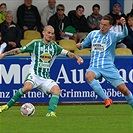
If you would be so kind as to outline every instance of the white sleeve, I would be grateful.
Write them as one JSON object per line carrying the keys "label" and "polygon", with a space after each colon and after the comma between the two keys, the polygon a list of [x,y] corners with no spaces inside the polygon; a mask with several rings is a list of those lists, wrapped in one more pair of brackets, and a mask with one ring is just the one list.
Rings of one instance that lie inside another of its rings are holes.
{"label": "white sleeve", "polygon": [[68,51],[69,50],[62,49],[61,54],[63,55],[67,55]]}
{"label": "white sleeve", "polygon": [[0,45],[0,54],[4,52],[4,50],[7,45],[5,42],[4,43]]}

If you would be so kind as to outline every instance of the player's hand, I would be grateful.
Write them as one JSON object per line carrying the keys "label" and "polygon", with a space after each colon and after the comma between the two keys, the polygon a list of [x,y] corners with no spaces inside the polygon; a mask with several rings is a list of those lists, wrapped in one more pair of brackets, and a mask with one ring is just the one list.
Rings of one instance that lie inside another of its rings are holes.
{"label": "player's hand", "polygon": [[77,62],[79,65],[83,63],[84,61],[80,56],[77,61]]}
{"label": "player's hand", "polygon": [[0,54],[0,58],[1,60],[4,56],[4,54]]}
{"label": "player's hand", "polygon": [[81,43],[77,43],[76,46],[77,48],[81,48],[82,46],[82,44]]}
{"label": "player's hand", "polygon": [[126,21],[124,17],[121,17],[120,21],[123,26],[126,25]]}

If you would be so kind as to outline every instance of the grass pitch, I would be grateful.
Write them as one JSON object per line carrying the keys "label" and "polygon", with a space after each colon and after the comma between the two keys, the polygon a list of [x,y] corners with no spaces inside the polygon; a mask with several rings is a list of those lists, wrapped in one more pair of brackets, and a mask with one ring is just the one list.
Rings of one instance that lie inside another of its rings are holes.
{"label": "grass pitch", "polygon": [[45,115],[47,111],[48,106],[35,106],[36,110],[35,114],[31,117],[22,116],[20,113],[20,106],[13,106],[11,109],[0,114],[0,133],[133,133],[133,131],[132,124],[133,126],[132,117],[132,110],[130,106],[126,104],[113,104],[112,106],[107,109],[103,107],[105,106],[103,105],[59,105],[57,109],[56,110],[57,118],[47,118]]}

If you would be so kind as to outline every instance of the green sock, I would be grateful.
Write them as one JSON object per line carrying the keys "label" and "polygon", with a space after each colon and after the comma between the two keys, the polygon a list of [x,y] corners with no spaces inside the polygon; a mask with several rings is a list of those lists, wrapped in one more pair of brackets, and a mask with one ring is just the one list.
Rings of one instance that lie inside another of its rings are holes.
{"label": "green sock", "polygon": [[15,104],[21,97],[22,96],[24,95],[24,91],[23,93],[21,87],[10,100],[7,104],[8,105],[8,109],[9,108]]}
{"label": "green sock", "polygon": [[58,104],[59,100],[59,95],[55,94],[53,94],[49,102],[49,104],[48,113],[49,113],[55,110]]}

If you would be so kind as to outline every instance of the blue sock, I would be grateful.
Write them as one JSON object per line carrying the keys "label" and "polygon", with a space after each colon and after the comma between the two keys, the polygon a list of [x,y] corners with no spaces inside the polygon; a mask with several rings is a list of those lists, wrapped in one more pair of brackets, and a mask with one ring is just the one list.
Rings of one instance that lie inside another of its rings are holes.
{"label": "blue sock", "polygon": [[127,97],[126,95],[125,97],[127,101],[129,105],[130,104],[133,109],[133,96],[131,92],[130,93]]}
{"label": "blue sock", "polygon": [[105,100],[107,98],[109,98],[104,92],[100,84],[97,80],[93,79],[95,80],[93,80],[89,83],[88,83],[91,87],[101,98]]}

